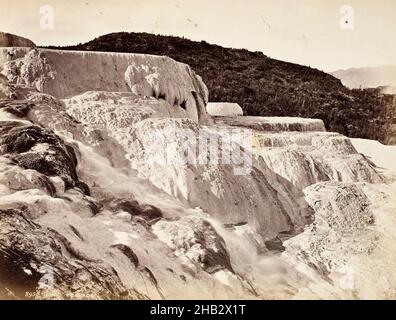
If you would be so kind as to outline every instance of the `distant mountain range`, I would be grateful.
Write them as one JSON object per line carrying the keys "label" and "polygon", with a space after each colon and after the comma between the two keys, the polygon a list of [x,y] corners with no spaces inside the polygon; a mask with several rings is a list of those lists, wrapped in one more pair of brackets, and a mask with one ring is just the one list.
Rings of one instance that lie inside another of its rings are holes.
{"label": "distant mountain range", "polygon": [[343,70],[339,70],[331,73],[332,75],[341,80],[343,84],[349,88],[368,88],[385,87],[396,88],[396,66],[392,65],[387,65],[378,67],[358,68],[352,68]]}
{"label": "distant mountain range", "polygon": [[340,80],[333,76],[319,70],[304,66],[273,59],[260,52],[253,52],[243,49],[226,48],[208,43],[204,41],[198,42],[179,37],[155,35],[146,33],[131,33],[122,32],[104,35],[86,43],[65,47],[50,47],[65,50],[76,50],[143,53],[168,56],[178,61],[189,64],[203,79],[210,91],[210,102],[231,102],[238,103],[244,111],[244,115],[263,116],[296,116],[322,119],[326,126],[327,130],[334,131],[353,137],[374,139],[386,142],[389,124],[391,120],[389,115],[393,109],[393,97],[383,96],[379,89],[351,90],[343,86]]}

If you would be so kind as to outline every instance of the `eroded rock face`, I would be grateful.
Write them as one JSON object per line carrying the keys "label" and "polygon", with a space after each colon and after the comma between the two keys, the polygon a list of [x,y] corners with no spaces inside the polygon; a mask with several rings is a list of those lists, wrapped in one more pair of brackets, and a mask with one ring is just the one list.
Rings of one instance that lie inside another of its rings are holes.
{"label": "eroded rock face", "polygon": [[[55,176],[61,177],[65,183],[67,188],[81,186],[76,173],[77,160],[73,148],[64,144],[58,137],[51,132],[35,125],[27,125],[17,121],[3,122],[0,123],[0,145],[1,155],[11,160],[19,166],[25,169],[32,169],[48,177]],[[89,190],[83,190],[89,193]]]}
{"label": "eroded rock face", "polygon": [[[3,189],[2,195],[8,194],[14,191],[24,190],[37,188],[47,193],[52,196],[56,194],[57,190],[54,184],[51,180],[51,178],[35,170],[29,169],[25,169],[15,165],[15,162],[9,159],[0,156],[1,167],[0,176],[0,182],[7,187]],[[64,190],[64,183],[62,179],[62,186]]]}
{"label": "eroded rock face", "polygon": [[176,255],[190,261],[190,264],[199,264],[205,270],[210,273],[214,273],[220,270],[226,269],[233,272],[229,256],[226,247],[225,241],[221,238],[208,221],[196,216],[185,216],[175,222],[159,221],[153,227],[154,233],[163,241],[174,250]]}
{"label": "eroded rock face", "polygon": [[311,131],[326,131],[323,121],[318,119],[297,118],[293,117],[270,117],[236,116],[232,117],[222,116],[215,118],[215,123],[219,125],[225,125],[241,127],[248,128],[259,131],[275,132],[284,131],[302,132]]}
{"label": "eroded rock face", "polygon": [[216,119],[216,123],[224,127],[239,126],[253,128],[252,152],[262,158],[268,167],[273,171],[286,179],[294,185],[301,189],[321,181],[362,182],[380,183],[385,180],[375,169],[375,165],[364,156],[356,151],[348,138],[337,133],[323,132],[324,128],[323,124],[320,120],[288,118],[277,121],[276,117],[272,119],[261,118],[255,123],[248,117],[225,118],[221,117]]}
{"label": "eroded rock face", "polygon": [[49,228],[44,228],[32,221],[26,209],[0,210],[0,245],[1,249],[0,264],[2,262],[0,286],[0,295],[12,298],[24,299],[29,298],[50,298],[65,299],[69,298],[96,299],[127,299],[143,297],[133,292],[129,292],[122,284],[116,272],[108,266],[103,265],[98,261],[92,261],[72,246],[68,240],[56,231]]}
{"label": "eroded rock face", "polygon": [[[191,130],[195,137],[199,136],[199,127],[192,121],[185,119],[154,119],[150,118],[137,123],[132,129],[129,128],[119,132],[116,137],[125,150],[132,168],[136,169],[141,175],[150,180],[152,184],[191,207],[200,207],[225,223],[238,223],[247,222],[265,239],[270,239],[274,237],[280,232],[291,231],[302,226],[309,220],[310,210],[305,204],[301,192],[279,176],[271,171],[263,162],[257,162],[247,175],[236,175],[234,171],[235,166],[218,163],[214,164],[185,164],[156,162],[154,158],[162,151],[154,148],[151,141],[146,139],[149,132],[153,130],[165,136],[170,128]],[[186,141],[175,141],[175,147],[179,147]],[[196,153],[194,146],[191,141],[190,153]],[[207,131],[208,136],[217,134]]]}
{"label": "eroded rock face", "polygon": [[[325,183],[321,182],[305,189],[306,198],[315,211],[315,221],[305,229],[303,233],[286,241],[285,245],[286,249],[284,256],[288,259],[293,259],[306,265],[313,269],[329,281],[338,281],[336,274],[343,275],[343,267],[361,255],[369,254],[376,249],[378,241],[378,233],[371,227],[376,223],[372,203],[366,195],[363,185],[335,182]],[[346,287],[343,289],[354,289],[355,284],[341,282],[335,285]],[[353,273],[358,271],[350,267]]]}
{"label": "eroded rock face", "polygon": [[109,204],[109,208],[115,212],[125,212],[129,213],[133,217],[140,217],[146,221],[150,222],[161,219],[163,215],[162,211],[154,206],[150,205],[141,205],[135,200],[119,199],[115,199]]}
{"label": "eroded rock face", "polygon": [[255,150],[264,160],[271,169],[298,187],[303,188],[321,181],[360,182],[366,181],[373,183],[380,183],[384,181],[383,177],[375,170],[375,165],[356,151],[347,138],[338,134],[330,133],[319,133],[298,134],[293,134],[289,137],[283,134],[279,135],[275,134],[259,133],[256,136],[259,145]]}
{"label": "eroded rock face", "polygon": [[[2,115],[0,122],[2,133],[1,137],[0,178],[0,222],[1,228],[0,243],[2,250],[0,261],[2,268],[1,296],[11,298],[34,298],[133,299],[174,297],[183,292],[180,297],[207,297],[213,280],[211,275],[218,268],[215,256],[212,251],[201,256],[202,266],[197,262],[195,267],[186,265],[175,255],[169,257],[170,248],[153,233],[150,226],[165,216],[173,216],[148,203],[140,203],[133,199],[133,191],[108,188],[106,181],[88,179],[90,187],[80,181],[79,174],[83,168],[79,168],[79,158],[84,156],[73,136],[86,143],[93,140],[98,150],[105,147],[111,149],[113,144],[94,137],[91,130],[86,130],[82,124],[66,115],[64,105],[52,97],[27,90],[19,93],[24,100],[4,100],[0,102]],[[234,292],[233,297],[242,297],[247,293],[242,282],[234,277],[235,282],[240,287]],[[217,235],[209,223],[203,223],[206,236]],[[231,269],[224,241],[220,242],[224,261],[228,261],[227,267]],[[219,290],[212,293],[213,297],[220,297],[225,287],[219,282]],[[104,134],[107,128],[98,128],[100,135]],[[207,240],[210,246],[215,245],[215,241]],[[192,290],[182,290],[187,284]],[[197,242],[203,240],[198,233]],[[154,252],[158,260],[152,259]],[[49,128],[54,129],[61,137]]]}
{"label": "eroded rock face", "polygon": [[205,106],[208,100],[208,91],[201,78],[192,71],[189,66],[175,61],[167,57],[134,54],[65,52],[55,50],[16,48],[0,49],[1,74],[11,83],[26,85],[59,98],[64,98],[90,91],[130,92],[142,96],[160,98],[167,101],[169,105],[184,109],[189,118],[205,123],[210,122],[210,117],[206,112]]}
{"label": "eroded rock face", "polygon": [[[198,206],[218,218],[225,223],[234,223],[249,222],[266,240],[275,237],[279,232],[296,230],[309,220],[310,211],[304,203],[302,192],[268,169],[264,162],[258,163],[251,173],[244,175],[235,175],[235,166],[218,164],[213,165],[158,163],[152,161],[162,150],[155,150],[155,142],[147,139],[150,133],[154,132],[165,136],[169,130],[190,130],[197,139],[201,128],[195,122],[182,118],[182,114],[171,114],[156,100],[145,100],[129,95],[121,95],[91,92],[64,101],[69,113],[89,128],[103,130],[112,136],[122,147],[131,167],[137,170],[141,176],[145,177],[155,186],[188,205],[194,207]],[[216,132],[207,131],[208,136],[216,136]],[[175,141],[175,147],[182,145],[183,141]],[[103,97],[100,101],[97,96]],[[233,146],[234,150],[239,147]]]}

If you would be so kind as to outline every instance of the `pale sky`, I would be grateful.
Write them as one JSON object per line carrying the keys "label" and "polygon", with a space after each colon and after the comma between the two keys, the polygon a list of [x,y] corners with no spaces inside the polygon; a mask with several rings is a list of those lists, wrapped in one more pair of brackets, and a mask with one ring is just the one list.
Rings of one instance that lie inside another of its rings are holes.
{"label": "pale sky", "polygon": [[[311,66],[326,71],[332,71],[343,68],[375,66],[390,64],[396,65],[396,0],[159,0],[13,0],[0,0],[0,31],[13,33],[29,38],[39,45],[63,45],[89,41],[95,37],[108,33],[121,31],[136,32],[150,32],[160,34],[182,36],[194,40],[203,40],[228,47],[245,48],[256,51],[260,51],[273,58]],[[44,5],[51,5],[54,10],[54,29],[44,29],[40,28],[40,8]],[[353,9],[353,29],[342,29],[339,22],[343,15],[339,9],[344,5],[350,5]]]}

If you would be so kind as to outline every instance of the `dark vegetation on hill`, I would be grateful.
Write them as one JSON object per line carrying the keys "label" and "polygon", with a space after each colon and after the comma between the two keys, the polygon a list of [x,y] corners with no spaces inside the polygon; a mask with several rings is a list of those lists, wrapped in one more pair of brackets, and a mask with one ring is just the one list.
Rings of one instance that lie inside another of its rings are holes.
{"label": "dark vegetation on hill", "polygon": [[328,74],[312,68],[269,58],[260,52],[253,52],[243,49],[224,48],[220,46],[209,44],[204,41],[197,42],[177,37],[156,35],[145,33],[128,33],[123,32],[104,35],[84,44],[66,47],[60,49],[144,53],[168,56],[178,61],[189,64],[203,79],[210,91],[210,101],[221,101],[236,102],[240,104],[244,111],[245,115],[266,116],[294,116],[318,118],[324,120],[327,130],[336,131],[351,137],[376,139],[383,142],[387,142],[387,134],[393,114],[394,97],[389,95],[381,95],[377,89],[357,90],[350,90],[343,86],[339,80]]}

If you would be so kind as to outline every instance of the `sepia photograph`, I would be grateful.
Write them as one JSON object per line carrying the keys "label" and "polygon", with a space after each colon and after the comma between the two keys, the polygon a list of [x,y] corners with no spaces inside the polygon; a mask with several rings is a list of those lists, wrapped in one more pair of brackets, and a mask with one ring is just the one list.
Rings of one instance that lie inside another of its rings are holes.
{"label": "sepia photograph", "polygon": [[246,319],[263,302],[277,300],[396,300],[396,1],[392,0],[49,0],[0,1],[0,300],[126,300],[140,304],[143,318],[167,316],[178,318],[211,315],[236,315]]}

